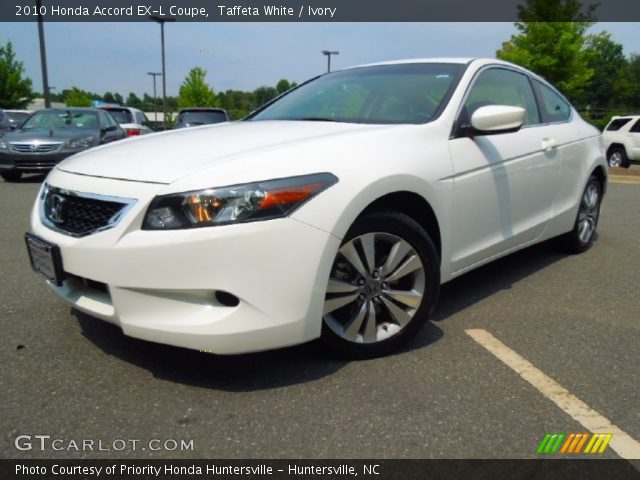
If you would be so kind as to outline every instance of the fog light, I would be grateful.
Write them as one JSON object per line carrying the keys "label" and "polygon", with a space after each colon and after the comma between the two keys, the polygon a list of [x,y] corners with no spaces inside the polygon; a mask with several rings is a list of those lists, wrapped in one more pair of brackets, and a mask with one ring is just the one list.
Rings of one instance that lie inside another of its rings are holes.
{"label": "fog light", "polygon": [[239,298],[234,295],[228,292],[222,291],[216,291],[215,296],[216,300],[223,305],[229,307],[236,307],[239,303]]}

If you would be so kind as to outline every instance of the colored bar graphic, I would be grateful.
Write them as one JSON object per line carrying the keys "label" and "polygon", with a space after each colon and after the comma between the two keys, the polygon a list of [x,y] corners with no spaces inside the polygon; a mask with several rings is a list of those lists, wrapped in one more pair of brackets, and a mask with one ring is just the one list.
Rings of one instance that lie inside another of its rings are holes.
{"label": "colored bar graphic", "polygon": [[[549,433],[544,436],[537,450],[537,454],[553,454],[557,453],[566,454],[577,454],[581,453],[592,454],[600,454],[604,452],[610,441],[613,435],[612,433],[597,433],[592,435],[589,433],[572,433],[567,436],[563,433]],[[583,447],[586,442],[586,447],[583,452]]]}
{"label": "colored bar graphic", "polygon": [[563,433],[553,433],[545,435],[537,450],[537,454],[553,454],[557,451],[566,435]]}

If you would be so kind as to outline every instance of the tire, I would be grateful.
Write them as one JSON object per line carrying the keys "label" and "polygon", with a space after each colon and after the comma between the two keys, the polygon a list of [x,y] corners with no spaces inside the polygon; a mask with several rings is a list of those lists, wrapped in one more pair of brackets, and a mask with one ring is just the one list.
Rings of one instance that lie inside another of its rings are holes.
{"label": "tire", "polygon": [[4,172],[0,173],[0,175],[5,181],[9,182],[18,181],[21,177],[22,173],[20,172],[8,171],[10,172]]}
{"label": "tire", "polygon": [[589,179],[581,196],[578,211],[573,229],[566,234],[560,237],[561,247],[565,250],[571,253],[581,253],[591,248],[595,240],[597,227],[600,211],[602,196],[602,185],[600,181],[597,177],[592,175]]}
{"label": "tire", "polygon": [[361,359],[382,356],[396,351],[415,335],[426,322],[436,303],[440,286],[440,263],[438,253],[430,237],[418,223],[408,216],[397,212],[385,211],[365,215],[356,221],[347,233],[333,263],[325,296],[321,343],[331,351],[342,357]]}
{"label": "tire", "polygon": [[621,147],[614,147],[609,152],[607,160],[609,167],[616,168],[629,168],[630,165],[627,157],[625,149]]}

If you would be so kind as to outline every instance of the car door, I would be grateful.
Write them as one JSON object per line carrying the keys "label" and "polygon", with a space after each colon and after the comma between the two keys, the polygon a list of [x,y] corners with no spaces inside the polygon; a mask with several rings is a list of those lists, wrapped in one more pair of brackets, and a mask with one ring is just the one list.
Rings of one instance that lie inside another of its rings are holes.
{"label": "car door", "polygon": [[[460,108],[452,137],[449,143],[454,175],[454,194],[452,222],[452,270],[454,274],[463,272],[498,255],[539,238],[550,220],[558,183],[559,155],[553,136],[541,122],[540,113],[529,76],[508,67],[489,66],[477,73]],[[456,135],[456,128],[470,121],[471,115],[479,108],[486,105],[505,105],[522,107],[527,112],[523,126],[516,132],[485,135]]]}

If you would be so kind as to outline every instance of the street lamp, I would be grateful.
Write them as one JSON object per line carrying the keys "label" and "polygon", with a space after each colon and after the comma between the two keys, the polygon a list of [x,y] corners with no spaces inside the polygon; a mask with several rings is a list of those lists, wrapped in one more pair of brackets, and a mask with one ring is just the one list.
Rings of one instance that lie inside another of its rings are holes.
{"label": "street lamp", "polygon": [[162,67],[163,95],[163,116],[164,114],[163,123],[165,130],[167,126],[167,115],[166,92],[166,78],[165,57],[164,34],[164,24],[167,22],[174,22],[175,18],[171,17],[167,17],[155,15],[150,15],[149,19],[156,22],[160,24],[161,30],[161,45]]}
{"label": "street lamp", "polygon": [[153,96],[154,100],[153,105],[154,109],[155,121],[157,125],[157,112],[156,91],[156,77],[162,75],[162,73],[152,72],[148,72],[147,74],[153,77]]}
{"label": "street lamp", "polygon": [[331,70],[331,56],[334,55],[338,55],[339,53],[339,51],[334,51],[324,50],[323,49],[322,54],[327,56],[327,72],[330,72]]}
{"label": "street lamp", "polygon": [[44,103],[45,101],[45,108],[51,108],[50,89],[48,83],[48,79],[46,55],[46,49],[44,33],[44,24],[43,20],[41,0],[36,0],[37,15],[38,21],[38,27],[40,50],[41,67],[42,71]]}

